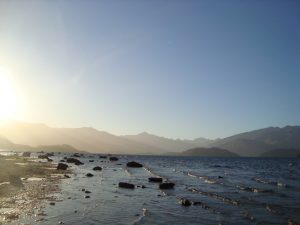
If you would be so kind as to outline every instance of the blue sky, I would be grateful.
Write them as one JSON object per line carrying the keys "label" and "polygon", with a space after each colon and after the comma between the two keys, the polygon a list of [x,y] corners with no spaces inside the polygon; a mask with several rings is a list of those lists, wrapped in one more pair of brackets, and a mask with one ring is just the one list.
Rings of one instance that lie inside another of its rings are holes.
{"label": "blue sky", "polygon": [[5,75],[12,77],[13,83],[22,95],[23,109],[16,119],[34,122],[43,122],[52,126],[71,127],[90,126],[116,134],[132,134],[145,131],[163,136],[177,138],[193,138],[202,136],[212,138],[229,136],[236,133],[269,126],[300,125],[300,1],[287,0],[277,1],[138,1],[78,1],[0,1],[0,68],[11,71]]}

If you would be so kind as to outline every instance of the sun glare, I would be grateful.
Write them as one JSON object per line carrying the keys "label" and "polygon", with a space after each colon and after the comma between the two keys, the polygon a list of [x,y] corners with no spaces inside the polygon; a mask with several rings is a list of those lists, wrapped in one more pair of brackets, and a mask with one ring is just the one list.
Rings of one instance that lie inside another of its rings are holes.
{"label": "sun glare", "polygon": [[12,80],[11,80],[7,74],[1,71],[0,72],[0,122],[4,120],[13,119],[17,116],[18,110],[18,101],[15,89],[14,88]]}

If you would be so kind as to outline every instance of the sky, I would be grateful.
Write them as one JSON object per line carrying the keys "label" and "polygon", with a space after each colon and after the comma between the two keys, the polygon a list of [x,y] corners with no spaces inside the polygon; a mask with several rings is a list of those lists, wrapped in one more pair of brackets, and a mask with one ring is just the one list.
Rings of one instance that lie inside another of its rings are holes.
{"label": "sky", "polygon": [[[5,96],[0,99],[0,109],[7,118],[24,121],[43,123],[56,127],[77,127],[90,126],[116,134],[135,134],[145,131],[162,136],[174,138],[188,138],[205,137],[210,138],[225,137],[238,133],[271,126],[300,125],[300,1],[295,0],[233,1],[196,0],[178,1],[165,0],[141,1],[119,0],[97,1],[93,0],[55,1],[29,1],[0,0],[0,89],[10,87]],[[9,111],[13,102],[15,113]]]}

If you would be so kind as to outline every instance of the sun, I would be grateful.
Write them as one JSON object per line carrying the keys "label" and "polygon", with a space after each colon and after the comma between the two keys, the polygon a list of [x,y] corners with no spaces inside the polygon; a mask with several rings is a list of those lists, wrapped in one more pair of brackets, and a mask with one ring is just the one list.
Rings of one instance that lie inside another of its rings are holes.
{"label": "sun", "polygon": [[18,100],[16,92],[12,81],[7,74],[0,70],[0,121],[6,120],[13,119],[17,116],[18,112]]}

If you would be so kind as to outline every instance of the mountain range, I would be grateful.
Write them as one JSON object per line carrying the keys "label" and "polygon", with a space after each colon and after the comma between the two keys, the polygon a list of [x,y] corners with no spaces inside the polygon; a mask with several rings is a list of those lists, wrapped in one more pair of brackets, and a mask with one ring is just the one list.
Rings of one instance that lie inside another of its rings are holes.
{"label": "mountain range", "polygon": [[61,151],[86,151],[94,153],[129,154],[185,154],[184,151],[200,148],[197,154],[193,151],[188,152],[187,154],[199,155],[199,151],[206,154],[210,150],[214,149],[216,157],[220,155],[220,151],[215,151],[218,149],[229,151],[228,155],[253,156],[273,156],[275,150],[276,156],[285,156],[285,151],[288,156],[300,155],[300,126],[272,127],[247,132],[234,135],[226,138],[213,140],[203,138],[199,138],[191,140],[181,139],[172,139],[158,136],[144,132],[136,135],[127,135],[117,136],[104,131],[100,131],[90,127],[74,128],[53,128],[43,124],[26,123],[13,121],[0,125],[0,148],[20,150],[61,149]]}

